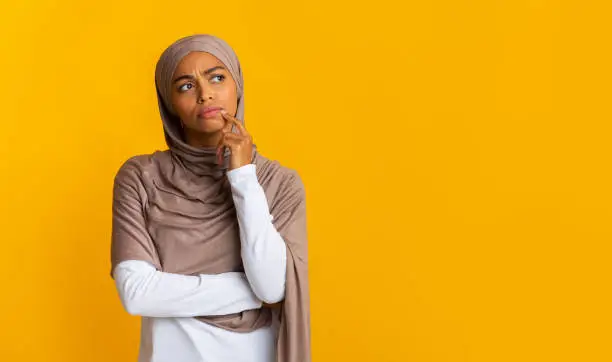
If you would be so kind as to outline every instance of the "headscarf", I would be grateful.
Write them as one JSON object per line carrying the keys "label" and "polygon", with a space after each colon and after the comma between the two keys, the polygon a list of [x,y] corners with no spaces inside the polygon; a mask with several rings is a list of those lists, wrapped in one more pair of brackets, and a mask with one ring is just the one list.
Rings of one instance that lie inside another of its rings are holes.
{"label": "headscarf", "polygon": [[[219,59],[231,73],[237,88],[238,104],[236,117],[244,123],[244,91],[242,71],[236,54],[225,41],[209,34],[197,34],[178,39],[163,52],[156,66],[155,81],[160,111],[168,150],[132,157],[122,165],[114,179],[112,240],[111,247],[111,272],[118,263],[127,260],[143,260],[152,263],[158,270],[188,275],[211,274],[244,270],[240,253],[239,227],[231,193],[225,174],[231,153],[226,149],[222,166],[216,163],[216,147],[199,148],[188,145],[183,138],[179,119],[172,108],[170,97],[172,76],[181,59],[192,51],[208,52]],[[262,156],[254,144],[252,161],[256,166],[258,180],[265,192],[274,226],[287,245],[287,262],[285,296],[280,308],[280,320],[277,344],[277,362],[310,362],[310,326],[306,214],[304,186],[298,172]],[[273,314],[268,307],[224,316],[200,316],[197,320],[236,332],[249,332],[271,324]]]}
{"label": "headscarf", "polygon": [[[224,64],[232,76],[236,84],[238,101],[236,117],[244,124],[244,113],[243,74],[238,58],[234,51],[223,39],[207,34],[200,34],[181,38],[165,50],[158,61],[155,71],[155,80],[159,107],[163,124],[166,142],[172,151],[181,157],[183,161],[189,163],[191,169],[201,175],[209,174],[214,172],[216,149],[212,147],[198,148],[191,146],[185,142],[180,122],[171,103],[172,78],[176,68],[184,56],[193,51],[200,51],[210,53]],[[230,153],[226,148],[223,160],[228,161]],[[224,171],[227,167],[227,161],[222,168],[215,171]],[[253,152],[257,153],[257,146],[253,144]],[[237,131],[233,125],[232,132]]]}

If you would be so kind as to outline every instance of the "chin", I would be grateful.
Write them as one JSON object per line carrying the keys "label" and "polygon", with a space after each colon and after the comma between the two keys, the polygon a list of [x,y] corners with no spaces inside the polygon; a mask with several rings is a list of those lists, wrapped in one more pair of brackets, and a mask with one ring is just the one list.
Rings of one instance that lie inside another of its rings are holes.
{"label": "chin", "polygon": [[225,122],[223,119],[219,119],[215,117],[216,118],[204,119],[198,119],[198,122],[197,127],[198,131],[205,133],[212,133],[217,132],[223,129]]}

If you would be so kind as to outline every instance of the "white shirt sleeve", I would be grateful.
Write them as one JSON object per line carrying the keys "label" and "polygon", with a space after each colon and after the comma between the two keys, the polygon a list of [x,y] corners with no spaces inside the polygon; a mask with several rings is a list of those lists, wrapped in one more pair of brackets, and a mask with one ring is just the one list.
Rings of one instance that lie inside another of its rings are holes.
{"label": "white shirt sleeve", "polygon": [[194,276],[168,273],[159,271],[151,264],[145,261],[137,260],[128,260],[120,263],[115,267],[113,274],[118,292],[123,305],[129,314],[151,317],[189,317],[223,315],[241,312],[241,311],[260,308],[262,303],[253,292],[245,274],[240,272],[230,272],[219,274]]}
{"label": "white shirt sleeve", "polygon": [[286,266],[286,246],[285,242],[272,223],[273,217],[270,213],[265,193],[258,181],[256,174],[256,164],[248,164],[226,172],[231,186],[233,198],[240,230],[241,248],[241,254],[246,275],[255,294],[266,303],[272,304],[283,300],[285,292]]}

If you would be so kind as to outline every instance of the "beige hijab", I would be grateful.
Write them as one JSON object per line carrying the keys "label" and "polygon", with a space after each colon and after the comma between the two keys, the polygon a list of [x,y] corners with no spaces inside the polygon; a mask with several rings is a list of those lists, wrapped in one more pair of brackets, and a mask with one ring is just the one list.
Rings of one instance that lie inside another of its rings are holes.
{"label": "beige hijab", "polygon": [[[215,148],[194,148],[184,141],[179,121],[170,103],[171,78],[177,65],[184,56],[193,51],[205,51],[217,57],[229,70],[237,86],[238,104],[236,117],[244,122],[244,95],[242,71],[236,54],[225,41],[210,35],[193,35],[178,40],[163,52],[156,67],[155,80],[160,111],[166,140],[169,150],[130,158],[118,171],[114,185],[111,259],[112,269],[123,260],[142,260],[150,262],[162,271],[190,275],[244,271],[240,254],[239,228],[230,188],[226,176],[230,153],[226,150],[223,165],[216,165]],[[275,227],[285,240],[287,248],[286,294],[280,308],[280,327],[277,344],[277,362],[310,361],[310,332],[306,214],[304,185],[298,173],[262,156],[254,145],[252,162],[256,165],[258,180],[265,192]],[[248,332],[270,324],[273,315],[268,307],[225,316],[200,316],[199,320],[231,331]]]}

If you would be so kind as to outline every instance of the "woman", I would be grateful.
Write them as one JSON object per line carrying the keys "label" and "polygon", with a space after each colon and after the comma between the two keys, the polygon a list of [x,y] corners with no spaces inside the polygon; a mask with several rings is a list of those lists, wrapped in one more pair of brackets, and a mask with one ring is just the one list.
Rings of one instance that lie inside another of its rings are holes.
{"label": "woman", "polygon": [[155,78],[159,106],[168,150],[132,157],[119,169],[114,182],[112,240],[112,274],[123,305],[130,314],[142,316],[141,339],[139,361],[164,362],[218,361],[293,362],[310,360],[309,295],[308,284],[306,219],[304,186],[298,173],[261,155],[244,125],[244,99],[242,71],[237,56],[227,43],[211,35],[194,35],[177,40],[163,52],[157,64]]}

